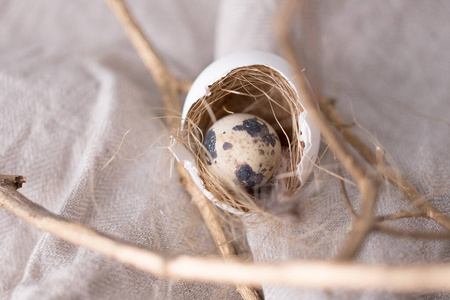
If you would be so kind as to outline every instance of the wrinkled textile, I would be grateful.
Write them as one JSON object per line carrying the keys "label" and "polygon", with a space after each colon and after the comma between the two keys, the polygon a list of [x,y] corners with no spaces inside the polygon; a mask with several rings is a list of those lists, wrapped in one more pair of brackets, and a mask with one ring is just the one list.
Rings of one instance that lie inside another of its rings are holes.
{"label": "wrinkled textile", "polygon": [[[68,220],[83,223],[112,237],[158,252],[174,255],[213,255],[217,251],[197,209],[179,183],[167,149],[169,132],[162,122],[162,101],[158,89],[106,5],[101,1],[26,1],[0,0],[0,173],[25,175],[28,181],[20,191],[27,197]],[[306,1],[293,25],[297,47],[313,90],[337,99],[337,106],[347,123],[356,122],[355,129],[371,146],[382,144],[388,153],[387,157],[432,203],[445,212],[450,212],[450,104],[448,87],[450,59],[449,5],[443,1],[366,1],[344,0],[338,2]],[[39,231],[5,210],[0,210],[0,299],[240,299],[233,287],[168,280],[149,275]],[[129,5],[147,35],[172,71],[183,79],[192,80],[214,59],[239,50],[260,50],[278,53],[279,48],[273,27],[279,2],[273,0],[171,1],[129,1]],[[352,222],[341,198],[337,179],[317,169],[309,184],[297,195],[298,219],[288,218],[282,222],[247,222],[247,240],[256,262],[286,261],[295,258],[317,259],[330,258],[338,252]],[[373,233],[355,258],[358,262],[400,264],[405,263],[450,262],[449,242],[416,240]],[[450,295],[444,293],[410,294],[370,291],[357,292],[308,290],[264,285],[265,299],[401,299],[405,298],[448,299]],[[377,214],[386,214],[415,208],[389,184],[383,188],[376,210]],[[421,230],[442,230],[434,222],[422,219],[407,219],[392,222],[398,229]],[[332,152],[326,151],[319,164],[335,172]],[[358,207],[359,193],[348,185],[350,199]],[[105,165],[116,152],[125,133],[130,129],[116,159]]]}

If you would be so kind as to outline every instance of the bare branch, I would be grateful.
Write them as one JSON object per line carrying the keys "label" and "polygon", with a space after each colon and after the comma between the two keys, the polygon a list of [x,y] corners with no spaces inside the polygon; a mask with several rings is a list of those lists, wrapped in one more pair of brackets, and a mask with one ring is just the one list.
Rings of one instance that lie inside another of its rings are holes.
{"label": "bare branch", "polygon": [[[198,208],[218,248],[225,261],[229,261],[235,254],[234,249],[228,240],[217,215],[214,211],[213,205],[201,192],[194,184],[188,172],[184,167],[181,161],[178,165],[178,171],[181,180],[186,189],[191,196]],[[237,285],[237,290],[244,300],[260,299],[257,291],[243,284]]]}
{"label": "bare branch", "polygon": [[356,219],[353,225],[353,229],[347,242],[337,258],[341,260],[349,260],[358,251],[373,226],[373,211],[378,193],[378,182],[374,176],[367,171],[365,167],[350,151],[347,145],[341,136],[335,131],[330,123],[321,113],[309,87],[301,71],[302,67],[289,34],[289,25],[296,7],[296,2],[291,0],[284,6],[279,18],[279,33],[282,47],[289,62],[300,76],[295,76],[299,96],[304,107],[317,127],[318,127],[324,139],[330,147],[333,152],[357,183],[362,196],[362,205],[360,217]]}
{"label": "bare branch", "polygon": [[[450,217],[442,212],[429,202],[413,185],[400,174],[389,166],[385,166],[383,172],[384,175],[390,183],[399,189],[410,201],[414,205],[420,210],[426,211],[426,216],[434,220],[449,231],[450,229]],[[341,132],[346,141],[355,148],[358,152],[366,161],[375,166],[376,164],[376,155],[351,131],[344,128]],[[333,124],[342,124],[343,122],[337,110],[333,106],[333,105],[326,102],[321,104],[321,110]]]}
{"label": "bare branch", "polygon": [[365,184],[369,185],[365,189],[362,200],[361,212],[359,216],[354,220],[352,228],[350,235],[347,240],[344,244],[345,246],[337,256],[336,259],[345,261],[346,260],[351,260],[355,254],[359,251],[363,243],[373,228],[374,220],[374,216],[373,214],[377,196],[378,194],[378,186],[373,184],[373,183],[369,181]]}
{"label": "bare branch", "polygon": [[396,220],[404,218],[411,218],[426,217],[426,212],[424,211],[419,211],[421,210],[412,212],[407,211],[403,211],[395,214],[386,215],[382,216],[376,216],[375,219],[376,222],[380,222],[387,221]]}
{"label": "bare branch", "polygon": [[[144,63],[147,68],[160,88],[165,106],[167,119],[170,126],[174,129],[178,127],[179,119],[170,117],[177,113],[181,114],[181,107],[178,101],[178,93],[188,93],[191,83],[175,77],[157,55],[153,47],[147,39],[122,0],[105,0],[108,4]],[[228,259],[235,254],[233,249],[227,242],[226,236],[212,207],[210,202],[202,195],[194,185],[188,183],[186,186],[193,199],[200,211],[219,249],[221,254],[224,258]],[[236,288],[244,299],[259,299],[257,292],[244,285],[240,284]],[[184,180],[189,180],[190,176],[184,175],[186,171],[182,168],[177,169]]]}
{"label": "bare branch", "polygon": [[379,289],[404,292],[441,290],[450,292],[450,265],[445,264],[414,266],[387,266],[365,265],[349,263],[338,263],[319,261],[290,261],[285,263],[263,264],[252,264],[236,261],[225,261],[218,259],[183,256],[175,257],[169,257],[122,242],[107,237],[84,225],[66,221],[27,199],[17,191],[14,186],[7,184],[0,184],[0,205],[14,214],[41,230],[52,234],[76,245],[84,247],[118,261],[155,275],[174,279],[215,283],[256,285],[265,284],[273,284],[322,289],[341,288],[352,290]]}
{"label": "bare branch", "polygon": [[174,76],[156,53],[155,49],[148,40],[130,12],[122,0],[105,0],[114,14],[146,67],[150,72],[161,91],[163,100],[168,118],[168,122],[171,127],[174,128],[178,127],[178,118],[170,118],[170,116],[174,116],[174,112],[181,112],[181,106],[178,99],[178,95],[180,91],[184,92],[190,84],[178,79]]}
{"label": "bare branch", "polygon": [[[351,215],[353,219],[357,218],[357,215],[352,205],[348,196],[344,181],[339,179],[340,191],[345,204],[347,209]],[[341,169],[339,164],[336,160],[336,173],[339,175],[337,176],[343,177]]]}
{"label": "bare branch", "polygon": [[400,230],[390,227],[379,224],[375,224],[373,229],[375,230],[383,233],[401,237],[408,238],[422,239],[433,240],[437,240],[450,239],[450,232],[419,232]]}
{"label": "bare branch", "polygon": [[319,129],[323,137],[332,150],[348,171],[357,182],[361,190],[368,188],[365,181],[367,173],[365,168],[350,152],[346,144],[333,129],[329,123],[320,112],[312,94],[308,84],[302,74],[302,64],[297,56],[289,34],[288,26],[295,10],[295,1],[288,1],[280,15],[279,29],[279,34],[281,41],[282,48],[285,52],[285,56],[299,76],[295,76],[297,91],[303,105],[315,124]]}
{"label": "bare branch", "polygon": [[16,188],[17,189],[21,188],[24,182],[25,183],[27,178],[19,175],[8,175],[0,174],[0,184],[6,185],[10,185]]}

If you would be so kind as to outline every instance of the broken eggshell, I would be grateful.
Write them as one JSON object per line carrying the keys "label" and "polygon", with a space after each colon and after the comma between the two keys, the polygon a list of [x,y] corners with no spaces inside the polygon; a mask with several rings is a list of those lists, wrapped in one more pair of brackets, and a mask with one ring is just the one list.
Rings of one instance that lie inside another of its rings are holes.
{"label": "broken eggshell", "polygon": [[[214,62],[204,69],[194,82],[186,98],[182,113],[181,127],[183,131],[183,125],[187,115],[192,106],[208,92],[208,87],[218,80],[224,77],[231,71],[236,68],[254,65],[263,65],[270,68],[279,73],[286,79],[297,94],[297,98],[301,106],[301,101],[298,97],[297,89],[290,79],[298,76],[291,67],[285,60],[274,54],[254,51],[233,53]],[[298,118],[298,124],[299,128],[302,133],[299,138],[299,143],[304,143],[303,154],[300,162],[297,166],[297,175],[302,183],[304,183],[312,171],[318,152],[320,141],[320,133],[317,127],[313,124],[307,111],[303,109]],[[235,214],[242,214],[242,212],[218,201],[205,187],[203,182],[200,178],[197,167],[195,165],[195,160],[191,153],[181,144],[177,144],[169,147],[177,161],[182,161],[185,168],[190,174],[193,181],[206,197],[216,205],[223,209]]]}

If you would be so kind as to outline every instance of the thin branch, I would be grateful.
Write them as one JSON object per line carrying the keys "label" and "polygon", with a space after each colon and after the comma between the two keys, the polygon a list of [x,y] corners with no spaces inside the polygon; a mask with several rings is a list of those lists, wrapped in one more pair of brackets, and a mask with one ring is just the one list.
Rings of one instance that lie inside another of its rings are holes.
{"label": "thin branch", "polygon": [[10,185],[17,189],[21,188],[22,186],[26,181],[26,177],[22,176],[12,175],[8,175],[0,174],[0,184],[6,185]]}
{"label": "thin branch", "polygon": [[[385,166],[383,172],[384,175],[392,185],[399,189],[409,200],[409,201],[419,209],[426,212],[426,216],[434,220],[439,224],[449,230],[450,230],[450,217],[438,209],[427,200],[407,179],[389,166]],[[366,161],[375,166],[376,164],[376,155],[350,130],[343,129],[341,133],[345,139]],[[342,124],[343,122],[341,117],[332,104],[326,102],[321,104],[321,110],[333,124]]]}
{"label": "thin branch", "polygon": [[302,67],[289,34],[289,25],[296,7],[296,1],[287,1],[279,17],[278,28],[281,44],[287,59],[300,76],[295,76],[297,91],[302,103],[312,120],[319,129],[324,139],[330,147],[333,152],[357,183],[362,196],[362,204],[360,218],[355,219],[350,236],[345,244],[345,248],[338,254],[337,258],[341,260],[350,260],[359,249],[372,228],[373,222],[373,211],[378,193],[378,183],[375,177],[367,171],[365,167],[351,152],[342,137],[335,131],[330,123],[321,113],[307,82],[301,72]]}
{"label": "thin branch", "polygon": [[302,74],[301,70],[303,69],[289,34],[289,25],[295,11],[295,1],[287,1],[279,17],[278,28],[279,35],[282,47],[285,53],[285,57],[299,75],[295,77],[296,87],[303,106],[310,116],[314,123],[319,129],[324,139],[338,158],[357,182],[362,192],[369,187],[368,182],[365,180],[368,175],[366,169],[363,164],[352,155],[342,138],[333,130],[332,126],[320,112],[317,104],[307,82]]}
{"label": "thin branch", "polygon": [[[351,215],[353,219],[357,218],[357,215],[354,209],[348,196],[347,190],[346,189],[345,184],[343,180],[338,180],[340,187],[340,189],[341,195],[343,199],[347,209]],[[336,172],[338,175],[339,176],[343,178],[342,172],[340,167],[339,162],[336,161]]]}
{"label": "thin branch", "polygon": [[367,190],[368,195],[362,201],[361,213],[360,214],[353,224],[353,229],[346,245],[344,249],[338,254],[337,259],[344,260],[349,260],[353,258],[359,250],[367,237],[373,229],[373,225],[375,221],[374,216],[374,211],[381,181],[381,171],[384,165],[384,153],[380,148],[376,149],[377,156],[376,175],[375,180],[372,184],[372,188]]}
{"label": "thin branch", "polygon": [[371,182],[372,188],[367,188],[363,196],[362,201],[361,212],[359,216],[354,220],[352,228],[350,235],[347,240],[344,244],[345,245],[341,251],[336,257],[337,260],[347,261],[352,259],[356,254],[362,246],[363,243],[373,228],[374,220],[374,216],[373,214],[378,194],[378,185],[373,186]]}
{"label": "thin branch", "polygon": [[178,94],[185,91],[190,84],[178,79],[173,75],[157,54],[154,48],[149,41],[122,0],[105,0],[116,17],[130,41],[140,57],[145,66],[150,72],[153,78],[161,90],[163,100],[166,110],[166,116],[168,116],[168,122],[171,127],[174,128],[178,127],[178,118],[170,118],[170,116],[174,116],[174,112],[181,112],[181,106],[178,99]]}
{"label": "thin branch", "polygon": [[[126,6],[122,0],[105,0],[108,4],[147,68],[160,88],[164,102],[169,125],[174,129],[178,128],[179,118],[169,118],[175,113],[181,114],[181,107],[178,101],[178,93],[187,93],[192,83],[176,78],[158,56]],[[231,258],[235,254],[234,250],[227,242],[225,234],[209,200],[205,199],[203,195],[198,190],[195,185],[187,183],[186,187],[201,213],[208,228],[216,243],[222,256],[227,259]],[[251,289],[245,285],[239,284],[236,289],[244,299],[261,299],[256,291]],[[185,175],[186,171],[183,167],[179,167],[178,170],[182,178],[186,181],[190,179],[189,175]]]}
{"label": "thin branch", "polygon": [[[228,240],[217,215],[214,211],[213,205],[201,192],[194,184],[188,172],[184,167],[182,162],[179,162],[177,166],[179,175],[182,182],[188,192],[191,196],[199,210],[223,258],[228,262],[235,254],[234,249]],[[241,284],[237,284],[237,292],[241,295],[244,300],[256,300],[260,299],[259,295],[256,290],[253,289],[248,286]]]}
{"label": "thin branch", "polygon": [[0,183],[0,205],[25,221],[35,226],[40,230],[48,232],[64,240],[91,250],[154,275],[174,279],[215,283],[256,285],[265,284],[273,284],[322,289],[341,288],[352,290],[377,289],[404,292],[441,290],[450,292],[450,265],[444,264],[413,266],[390,266],[365,265],[350,263],[339,263],[319,261],[291,261],[283,263],[261,264],[251,264],[238,261],[224,261],[220,259],[192,257],[187,256],[169,257],[122,242],[110,238],[84,225],[70,222],[52,213],[27,199],[10,184]]}
{"label": "thin branch", "polygon": [[408,238],[420,239],[435,240],[445,240],[450,239],[450,232],[420,232],[400,230],[394,228],[379,224],[377,224],[372,228],[376,231],[382,232],[383,233],[401,237]]}
{"label": "thin branch", "polygon": [[426,217],[426,212],[422,210],[418,210],[420,211],[408,212],[410,211],[404,211],[394,214],[385,215],[381,216],[376,216],[374,221],[379,222],[396,220],[404,218],[413,218]]}

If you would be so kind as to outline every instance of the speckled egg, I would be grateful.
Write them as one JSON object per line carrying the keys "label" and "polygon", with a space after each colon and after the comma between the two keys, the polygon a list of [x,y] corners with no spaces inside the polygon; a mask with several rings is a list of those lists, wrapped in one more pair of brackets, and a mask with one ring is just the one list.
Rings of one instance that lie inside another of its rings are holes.
{"label": "speckled egg", "polygon": [[259,117],[249,114],[237,113],[226,116],[220,119],[211,126],[206,133],[204,139],[203,144],[208,152],[204,154],[206,164],[210,172],[222,182],[231,182],[234,184],[242,186],[248,190],[256,189],[264,185],[273,175],[279,165],[281,158],[281,146],[279,138],[275,131],[269,124]]}

